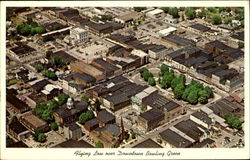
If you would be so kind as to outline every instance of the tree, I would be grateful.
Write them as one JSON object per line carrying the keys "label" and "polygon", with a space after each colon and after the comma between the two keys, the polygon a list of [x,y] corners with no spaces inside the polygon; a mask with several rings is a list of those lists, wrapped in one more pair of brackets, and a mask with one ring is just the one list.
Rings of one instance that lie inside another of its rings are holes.
{"label": "tree", "polygon": [[169,9],[169,7],[161,7],[160,9],[164,11],[164,13],[168,13]]}
{"label": "tree", "polygon": [[56,122],[53,122],[50,124],[51,130],[57,131],[55,130],[58,130],[58,124]]}
{"label": "tree", "polygon": [[208,96],[208,98],[213,98],[214,94],[213,96],[213,92],[212,88],[211,88],[207,86],[203,89],[207,92]]}
{"label": "tree", "polygon": [[81,97],[81,101],[89,102],[87,101],[89,101],[89,97],[85,94]]}
{"label": "tree", "polygon": [[101,18],[101,20],[106,21],[110,21],[114,18],[113,17],[112,15],[102,15]]}
{"label": "tree", "polygon": [[104,148],[104,146],[102,142],[98,141],[96,142],[95,143],[95,147],[98,148]]}
{"label": "tree", "polygon": [[216,14],[212,16],[212,24],[217,25],[222,23],[221,17],[218,15]]}
{"label": "tree", "polygon": [[231,11],[230,7],[218,7],[219,13],[224,12],[230,12]]}
{"label": "tree", "polygon": [[88,120],[90,120],[94,118],[94,114],[92,110],[88,110],[86,113]]}
{"label": "tree", "polygon": [[146,69],[147,71],[149,70],[144,67],[139,70],[141,78],[143,78],[143,74]]}
{"label": "tree", "polygon": [[48,78],[53,80],[57,80],[57,77],[55,73],[51,71],[47,70],[45,70],[41,72],[43,75],[44,76],[48,77]]}
{"label": "tree", "polygon": [[231,24],[232,22],[232,17],[228,16],[224,18],[224,23],[227,24]]}
{"label": "tree", "polygon": [[42,132],[40,129],[35,129],[35,132],[34,137],[35,141],[41,142],[45,142],[46,141],[46,137]]}
{"label": "tree", "polygon": [[56,67],[62,67],[64,64],[65,66],[65,64],[59,56],[55,56],[53,59],[53,62]]}
{"label": "tree", "polygon": [[173,92],[176,99],[181,99],[183,94],[185,90],[185,86],[181,83],[179,83],[179,85],[178,83],[176,87],[175,87]]}
{"label": "tree", "polygon": [[44,68],[42,64],[38,64],[34,65],[34,68],[38,71],[36,72],[41,72]]}
{"label": "tree", "polygon": [[147,80],[151,77],[153,77],[151,73],[147,70],[146,69],[143,73],[143,77],[145,81],[149,81]]}
{"label": "tree", "polygon": [[97,99],[94,105],[95,109],[95,110],[100,111],[102,109],[100,108],[101,104],[100,101]]}
{"label": "tree", "polygon": [[46,136],[42,133],[40,133],[37,138],[37,141],[40,142],[45,142],[46,140]]}
{"label": "tree", "polygon": [[52,113],[53,112],[49,109],[45,109],[41,116],[42,119],[47,120],[45,121],[53,120]]}
{"label": "tree", "polygon": [[171,72],[168,72],[164,74],[162,79],[161,82],[161,87],[164,88],[169,88],[171,85],[171,83],[175,77],[173,71],[169,71]]}
{"label": "tree", "polygon": [[58,106],[60,106],[66,103],[69,97],[69,95],[65,94],[60,94],[58,97]]}
{"label": "tree", "polygon": [[131,131],[131,138],[134,139],[136,138],[136,135],[134,131]]}
{"label": "tree", "polygon": [[210,12],[214,13],[217,13],[217,9],[214,7],[209,7],[207,8]]}
{"label": "tree", "polygon": [[53,41],[54,40],[53,36],[49,35],[47,35],[43,37],[43,42]]}
{"label": "tree", "polygon": [[140,12],[146,9],[146,7],[133,7],[134,11],[139,12]]}
{"label": "tree", "polygon": [[187,98],[187,101],[192,104],[197,104],[198,100],[198,95],[196,90],[192,90],[189,94]]}
{"label": "tree", "polygon": [[185,10],[185,14],[187,18],[188,16],[188,19],[194,19],[196,17],[196,13],[195,8],[186,8]]}
{"label": "tree", "polygon": [[169,14],[173,16],[173,18],[179,18],[178,9],[175,7],[171,7],[170,9],[169,7],[169,12],[168,10]]}
{"label": "tree", "polygon": [[244,18],[244,8],[237,8],[235,11],[236,15],[237,13],[236,18],[239,20],[243,20]]}
{"label": "tree", "polygon": [[198,98],[198,102],[202,104],[204,104],[208,103],[208,97],[204,96],[201,96]]}
{"label": "tree", "polygon": [[79,121],[77,121],[81,124],[84,124],[88,119],[88,115],[86,113],[82,113],[79,118]]}
{"label": "tree", "polygon": [[161,75],[165,75],[164,74],[169,72],[169,67],[167,65],[163,64],[162,64],[160,68],[160,71]]}
{"label": "tree", "polygon": [[224,118],[225,119],[227,124],[232,128],[234,128],[240,130],[242,127],[242,122],[236,117],[229,115],[225,115]]}
{"label": "tree", "polygon": [[156,84],[155,79],[153,77],[149,77],[148,80],[148,84],[152,86],[155,86]]}
{"label": "tree", "polygon": [[243,42],[239,42],[238,45],[239,48],[244,48],[244,43]]}
{"label": "tree", "polygon": [[202,9],[200,13],[199,11],[197,17],[202,18],[207,16],[207,11],[204,9]]}

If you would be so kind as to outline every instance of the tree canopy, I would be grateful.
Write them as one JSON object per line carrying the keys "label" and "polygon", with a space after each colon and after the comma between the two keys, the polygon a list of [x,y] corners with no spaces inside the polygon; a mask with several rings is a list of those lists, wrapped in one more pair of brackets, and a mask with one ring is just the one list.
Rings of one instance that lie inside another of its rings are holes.
{"label": "tree canopy", "polygon": [[98,148],[104,148],[104,146],[102,142],[98,141],[96,142],[95,143],[95,147]]}
{"label": "tree canopy", "polygon": [[80,115],[78,123],[79,122],[80,124],[84,124],[85,122],[94,118],[94,114],[92,110],[89,110],[85,112]]}
{"label": "tree canopy", "polygon": [[189,8],[189,7],[185,9],[185,14],[188,19],[194,19],[196,17],[196,13],[195,8],[191,8],[193,7]]}
{"label": "tree canopy", "polygon": [[28,21],[22,24],[18,25],[16,29],[18,34],[20,34],[24,36],[26,36],[38,34],[42,34],[46,32],[46,31],[44,27],[31,20]]}
{"label": "tree canopy", "polygon": [[146,10],[146,7],[133,7],[134,11],[139,12],[144,11],[142,10]]}
{"label": "tree canopy", "polygon": [[240,130],[242,127],[242,122],[236,117],[229,115],[225,115],[224,118],[225,119],[227,124],[232,128],[234,128]]}
{"label": "tree canopy", "polygon": [[222,21],[221,17],[217,14],[216,14],[212,16],[211,21],[212,19],[212,24],[217,25],[222,23]]}

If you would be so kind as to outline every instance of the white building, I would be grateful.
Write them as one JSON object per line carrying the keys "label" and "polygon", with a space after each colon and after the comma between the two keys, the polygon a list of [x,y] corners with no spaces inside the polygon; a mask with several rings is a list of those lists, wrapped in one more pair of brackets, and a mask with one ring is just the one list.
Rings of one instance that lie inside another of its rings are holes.
{"label": "white building", "polygon": [[164,11],[160,9],[157,9],[150,11],[146,13],[146,16],[153,18],[155,18],[159,16],[164,13]]}
{"label": "white building", "polygon": [[89,37],[88,36],[88,31],[84,29],[80,28],[72,28],[70,31],[70,41],[72,45],[75,45],[82,42],[88,41]]}
{"label": "white building", "polygon": [[158,35],[161,37],[167,36],[169,34],[177,31],[178,30],[174,27],[168,27],[168,28],[158,31]]}

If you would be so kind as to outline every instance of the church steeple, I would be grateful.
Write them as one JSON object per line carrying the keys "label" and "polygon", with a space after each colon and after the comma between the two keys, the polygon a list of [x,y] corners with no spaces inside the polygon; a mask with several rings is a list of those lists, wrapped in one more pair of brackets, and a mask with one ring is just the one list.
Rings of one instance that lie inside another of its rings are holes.
{"label": "church steeple", "polygon": [[121,118],[121,142],[125,137],[125,133],[123,121],[122,116]]}

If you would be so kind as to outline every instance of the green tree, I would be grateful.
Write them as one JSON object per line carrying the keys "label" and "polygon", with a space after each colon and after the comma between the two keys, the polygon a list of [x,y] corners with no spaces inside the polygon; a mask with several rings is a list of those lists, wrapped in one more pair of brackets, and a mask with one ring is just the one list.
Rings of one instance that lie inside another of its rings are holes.
{"label": "green tree", "polygon": [[92,110],[88,110],[86,113],[86,114],[88,118],[88,120],[90,120],[94,118],[94,114]]}
{"label": "green tree", "polygon": [[87,101],[89,101],[89,97],[85,94],[81,97],[81,101],[89,102]]}
{"label": "green tree", "polygon": [[197,17],[202,18],[207,16],[207,11],[205,9],[201,9],[201,12],[198,12],[198,13]]}
{"label": "green tree", "polygon": [[235,11],[235,12],[237,15],[236,14],[236,19],[241,20],[245,19],[244,18],[244,8],[237,8]]}
{"label": "green tree", "polygon": [[52,110],[58,107],[59,105],[58,101],[54,100],[56,99],[52,99],[48,101],[47,102],[47,108],[51,110]]}
{"label": "green tree", "polygon": [[161,7],[160,9],[164,11],[164,13],[168,13],[169,9],[169,7]]}
{"label": "green tree", "polygon": [[97,99],[94,105],[95,109],[95,110],[100,111],[102,109],[100,108],[101,104],[100,101]]}
{"label": "green tree", "polygon": [[208,103],[208,97],[204,96],[201,96],[198,98],[198,102],[202,104],[204,104]]}
{"label": "green tree", "polygon": [[58,106],[60,106],[66,103],[69,97],[69,95],[62,93],[64,94],[60,94],[58,97]]}
{"label": "green tree", "polygon": [[155,86],[156,84],[155,79],[153,77],[149,77],[148,80],[148,84],[152,86]]}
{"label": "green tree", "polygon": [[49,50],[50,51],[46,51],[46,58],[50,58],[53,54],[53,51]]}
{"label": "green tree", "polygon": [[52,113],[53,112],[49,109],[45,109],[41,116],[41,118],[47,121],[53,120]]}
{"label": "green tree", "polygon": [[207,92],[208,96],[208,98],[213,98],[214,94],[213,96],[213,92],[212,88],[211,88],[207,86],[203,89]]}
{"label": "green tree", "polygon": [[198,100],[198,95],[197,90],[192,90],[189,94],[187,98],[187,101],[192,104],[197,104]]}
{"label": "green tree", "polygon": [[53,36],[49,35],[47,35],[43,37],[43,42],[53,41],[54,40]]}
{"label": "green tree", "polygon": [[240,130],[242,127],[242,122],[236,117],[229,115],[225,115],[224,118],[225,119],[227,124],[232,128],[234,128]]}
{"label": "green tree", "polygon": [[222,23],[221,17],[218,15],[216,14],[212,16],[212,24],[217,25]]}
{"label": "green tree", "polygon": [[34,67],[35,68],[37,72],[41,72],[44,68],[42,64],[38,64],[34,65]]}
{"label": "green tree", "polygon": [[102,15],[101,18],[101,20],[106,21],[110,21],[114,18],[113,17],[112,15]]}
{"label": "green tree", "polygon": [[179,83],[179,85],[178,83],[176,87],[175,87],[173,92],[176,99],[181,99],[183,94],[185,90],[185,86],[181,83]]}
{"label": "green tree", "polygon": [[230,12],[231,11],[230,7],[218,7],[218,9],[219,13],[224,12]]}
{"label": "green tree", "polygon": [[104,146],[102,142],[98,141],[99,142],[95,142],[95,147],[98,148],[104,148]]}
{"label": "green tree", "polygon": [[88,114],[87,116],[86,112],[85,112],[81,114],[79,118],[79,121],[77,121],[81,124],[84,124],[88,119]]}
{"label": "green tree", "polygon": [[53,62],[56,67],[61,67],[65,65],[65,63],[63,61],[59,56],[55,56],[53,59]]}
{"label": "green tree", "polygon": [[139,12],[140,12],[146,9],[146,7],[133,7],[134,11]]}
{"label": "green tree", "polygon": [[149,78],[154,76],[151,74],[153,73],[151,73],[147,70],[146,69],[143,73],[143,77],[145,81],[148,81]]}
{"label": "green tree", "polygon": [[57,131],[55,130],[58,130],[58,124],[56,122],[53,122],[50,124],[51,130]]}
{"label": "green tree", "polygon": [[218,10],[214,7],[208,7],[207,9],[212,13],[217,13]]}
{"label": "green tree", "polygon": [[232,17],[228,16],[224,18],[224,23],[227,24],[231,24],[232,22]]}
{"label": "green tree", "polygon": [[244,48],[244,43],[243,42],[239,42],[238,45],[239,48]]}
{"label": "green tree", "polygon": [[185,10],[185,14],[187,18],[188,16],[188,19],[194,19],[196,17],[196,13],[195,8],[186,8]]}
{"label": "green tree", "polygon": [[168,13],[174,17],[172,18],[179,18],[178,9],[176,7],[173,7],[169,8],[169,9]]}
{"label": "green tree", "polygon": [[160,68],[160,74],[163,75],[164,75],[164,74],[169,72],[169,67],[167,65],[163,64],[162,64]]}
{"label": "green tree", "polygon": [[40,142],[45,142],[46,140],[46,136],[42,133],[40,133],[37,138],[37,141]]}

